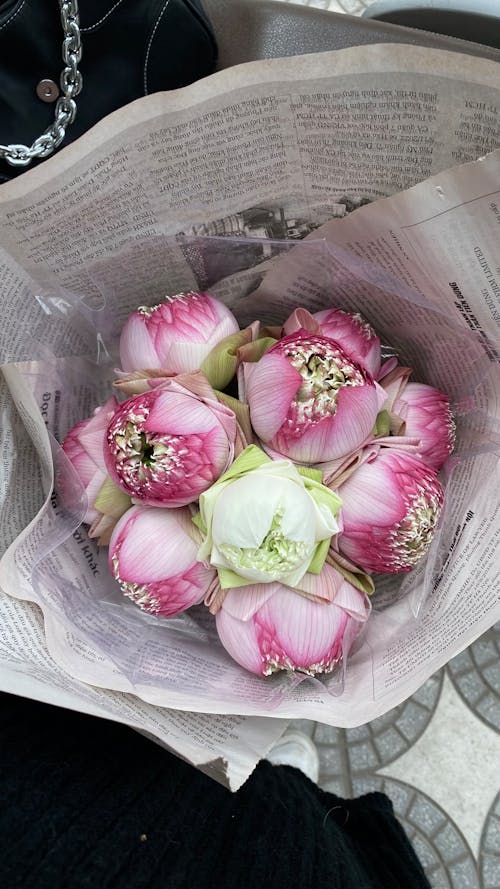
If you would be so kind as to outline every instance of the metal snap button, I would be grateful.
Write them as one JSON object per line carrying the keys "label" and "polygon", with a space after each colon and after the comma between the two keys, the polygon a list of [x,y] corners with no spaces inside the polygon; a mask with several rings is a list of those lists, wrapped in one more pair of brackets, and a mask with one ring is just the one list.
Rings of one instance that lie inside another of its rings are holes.
{"label": "metal snap button", "polygon": [[56,83],[50,79],[42,79],[37,85],[36,90],[36,94],[41,101],[48,103],[52,103],[56,101],[59,95],[59,89]]}

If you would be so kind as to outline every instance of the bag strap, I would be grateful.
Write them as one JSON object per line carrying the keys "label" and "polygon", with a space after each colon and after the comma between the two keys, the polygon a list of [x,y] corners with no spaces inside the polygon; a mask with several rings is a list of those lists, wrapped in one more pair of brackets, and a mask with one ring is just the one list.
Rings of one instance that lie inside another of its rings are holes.
{"label": "bag strap", "polygon": [[74,121],[77,110],[75,98],[82,90],[82,76],[78,68],[82,53],[78,6],[77,0],[60,0],[61,19],[63,31],[62,56],[65,66],[61,74],[60,81],[62,95],[57,101],[55,107],[55,119],[51,126],[29,146],[21,144],[0,145],[0,157],[6,160],[9,165],[23,167],[29,165],[33,159],[46,158],[61,144],[65,136],[67,127]]}

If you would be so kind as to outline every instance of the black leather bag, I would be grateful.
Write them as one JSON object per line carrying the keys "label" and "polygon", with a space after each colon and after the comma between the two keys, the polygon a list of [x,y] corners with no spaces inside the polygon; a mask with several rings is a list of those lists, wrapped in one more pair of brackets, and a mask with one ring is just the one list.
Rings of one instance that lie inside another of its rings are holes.
{"label": "black leather bag", "polygon": [[[80,0],[79,21],[82,55],[77,67],[82,77],[82,90],[74,99],[77,108],[74,122],[67,125],[61,147],[75,139],[107,114],[145,94],[182,87],[212,72],[216,64],[217,52],[213,31],[198,0]],[[0,0],[0,155],[3,147],[12,145],[29,146],[54,123],[57,98],[64,97],[60,80],[66,64],[63,60],[63,26],[59,0]],[[0,182],[5,181],[36,163],[12,165],[0,157]]]}

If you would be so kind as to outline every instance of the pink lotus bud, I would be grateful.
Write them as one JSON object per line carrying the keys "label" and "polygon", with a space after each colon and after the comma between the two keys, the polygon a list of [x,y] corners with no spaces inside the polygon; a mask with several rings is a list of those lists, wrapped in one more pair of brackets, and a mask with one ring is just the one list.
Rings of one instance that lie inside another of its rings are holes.
{"label": "pink lotus bud", "polygon": [[216,575],[215,570],[197,561],[196,554],[201,541],[201,535],[193,524],[189,508],[163,510],[133,506],[121,517],[112,534],[109,547],[109,563],[112,575],[119,583],[123,593],[145,611],[156,615],[173,616],[202,601]]}
{"label": "pink lotus bud", "polygon": [[367,597],[350,584],[332,567],[325,565],[320,575],[315,576],[317,598],[321,600],[321,588],[323,584],[336,588],[333,601],[314,601],[277,582],[249,586],[229,590],[215,618],[219,639],[230,655],[244,668],[263,677],[279,670],[297,670],[312,675],[330,672],[348,652],[350,645],[368,616],[369,608]]}
{"label": "pink lotus bud", "polygon": [[336,491],[342,499],[341,518],[343,528],[337,540],[340,551],[366,571],[378,573],[397,573],[410,571],[429,548],[443,502],[443,491],[435,472],[417,456],[390,448],[382,448],[359,466]]}
{"label": "pink lotus bud", "polygon": [[[105,442],[105,459],[108,472],[115,484],[136,501],[149,506],[179,507],[194,501],[223,473],[233,458],[237,429],[234,412],[218,401],[203,376],[193,375],[194,382],[192,390],[180,384],[175,377],[165,380],[161,386],[129,398],[117,408],[108,425]],[[196,387],[198,377],[211,395],[197,394],[197,387],[201,393],[204,386]]]}
{"label": "pink lotus bud", "polygon": [[401,419],[404,423],[404,434],[412,438],[416,438],[420,440],[418,452],[425,463],[438,472],[453,450],[455,439],[455,425],[448,398],[444,393],[437,389],[421,383],[408,383],[393,404],[391,413]]}
{"label": "pink lotus bud", "polygon": [[231,312],[224,304],[207,293],[189,292],[166,297],[165,302],[153,307],[141,307],[129,317],[122,330],[120,341],[120,356],[122,367],[126,372],[147,368],[162,369],[167,372],[181,373],[197,370],[214,347],[227,337],[239,331],[239,325]]}
{"label": "pink lotus bud", "polygon": [[380,340],[371,325],[364,319],[360,313],[351,313],[338,308],[328,309],[311,314],[307,310],[300,308],[295,310],[285,323],[284,328],[285,336],[304,328],[310,332],[326,338],[333,339],[354,362],[367,371],[372,377],[376,379],[380,369],[381,361],[381,347]]}
{"label": "pink lotus bud", "polygon": [[379,411],[385,401],[385,393],[369,374],[352,360],[335,341],[300,331],[280,340],[266,352],[256,364],[245,363],[243,367],[244,393],[249,406],[252,425],[262,442],[278,453],[298,462],[312,464],[338,459],[355,450],[369,439]]}
{"label": "pink lotus bud", "polygon": [[94,501],[107,477],[106,467],[104,455],[104,442],[107,425],[119,402],[112,396],[106,403],[95,410],[93,416],[78,423],[69,431],[62,443],[62,447],[78,476],[87,496],[88,506],[83,521],[88,524],[92,524],[101,518],[101,512],[94,508]]}

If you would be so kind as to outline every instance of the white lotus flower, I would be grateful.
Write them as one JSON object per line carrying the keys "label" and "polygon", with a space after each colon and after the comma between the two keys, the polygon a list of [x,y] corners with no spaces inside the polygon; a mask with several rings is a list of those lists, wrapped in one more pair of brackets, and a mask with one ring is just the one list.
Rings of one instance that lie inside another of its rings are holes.
{"label": "white lotus flower", "polygon": [[315,470],[298,470],[290,460],[271,460],[254,445],[245,449],[221,478],[200,496],[199,526],[205,535],[205,540],[198,553],[198,559],[217,567],[222,588],[236,587],[253,583],[281,582],[293,587],[300,582],[306,572],[318,573],[322,567],[332,535],[339,531],[335,517],[340,507],[340,499],[320,483],[321,474]]}

